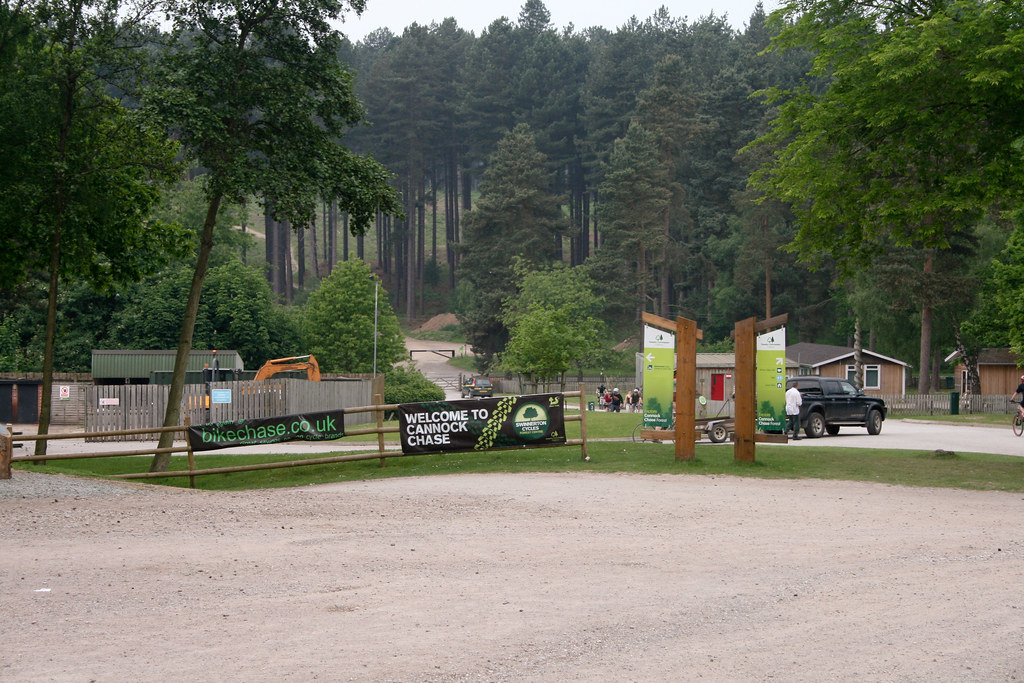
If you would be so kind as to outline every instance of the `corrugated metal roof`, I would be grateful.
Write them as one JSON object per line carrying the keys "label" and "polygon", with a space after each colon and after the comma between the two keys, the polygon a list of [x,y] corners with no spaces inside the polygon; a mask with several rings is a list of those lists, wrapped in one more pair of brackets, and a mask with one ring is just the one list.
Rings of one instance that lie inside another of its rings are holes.
{"label": "corrugated metal roof", "polygon": [[[94,379],[117,378],[133,378],[148,379],[153,371],[173,371],[176,351],[172,350],[92,350],[92,375]],[[244,370],[244,364],[237,351],[227,350],[192,350],[189,355],[187,371],[200,371],[206,366],[212,367],[215,357],[219,368]]]}

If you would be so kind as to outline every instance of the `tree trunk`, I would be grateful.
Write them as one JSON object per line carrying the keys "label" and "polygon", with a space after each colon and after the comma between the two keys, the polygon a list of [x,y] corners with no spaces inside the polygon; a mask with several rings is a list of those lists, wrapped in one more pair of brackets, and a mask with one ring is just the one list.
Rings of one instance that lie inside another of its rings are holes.
{"label": "tree trunk", "polygon": [[[927,394],[931,392],[931,350],[932,328],[932,305],[926,301],[922,304],[921,317],[921,332],[920,351],[918,368],[919,372],[919,381],[918,390],[919,394]],[[925,257],[924,270],[926,280],[932,272],[933,260],[932,254],[929,250]]]}
{"label": "tree trunk", "polygon": [[425,247],[426,239],[426,218],[425,214],[426,202],[426,179],[421,158],[417,171],[417,242],[415,271],[416,275],[417,305],[417,311],[419,315],[423,315],[425,311],[424,286],[424,278],[426,251]]}
{"label": "tree trunk", "polygon": [[[45,334],[43,372],[40,401],[40,410],[37,434],[48,434],[51,418],[51,402],[53,378],[57,311],[63,211],[59,212],[50,246],[50,272]],[[35,445],[34,454],[38,456],[46,454],[47,440],[38,440]]]}
{"label": "tree trunk", "polygon": [[297,232],[297,248],[298,270],[297,274],[298,282],[298,290],[305,290],[305,236],[307,228],[302,226]]}
{"label": "tree trunk", "polygon": [[667,246],[671,243],[670,230],[670,211],[666,207],[663,225],[663,231],[664,245],[662,249],[662,255],[660,259],[660,279],[661,299],[660,314],[663,318],[670,319],[670,305],[671,301],[670,292],[670,286],[669,265],[667,255]]}
{"label": "tree trunk", "polygon": [[[310,246],[310,251],[312,258],[312,267],[318,281],[322,279],[323,275],[320,270],[319,259],[317,248],[317,234],[315,221],[310,232],[311,245]],[[324,215],[324,220],[326,220],[326,215]]]}
{"label": "tree trunk", "polygon": [[[768,319],[772,317],[772,291],[771,287],[772,269],[772,255],[771,250],[766,249],[765,260],[765,318]],[[768,220],[766,216],[762,220],[762,225],[764,232],[765,243],[768,244]]]}
{"label": "tree trunk", "polygon": [[294,277],[293,258],[291,234],[291,225],[289,221],[286,221],[278,223],[280,232],[279,237],[279,244],[284,246],[281,252],[281,266],[285,275],[284,281],[284,285],[286,301],[290,303],[294,300]]}
{"label": "tree trunk", "polygon": [[[342,219],[342,228],[341,232],[342,240],[342,261],[346,263],[349,259],[350,247],[349,243],[348,216],[348,212],[344,212]],[[335,205],[335,211],[337,208],[336,203]]]}
{"label": "tree trunk", "polygon": [[[181,422],[180,413],[189,355],[191,350],[201,292],[213,246],[213,234],[221,199],[219,195],[211,199],[205,219],[195,268],[181,328],[163,426],[179,426]],[[170,462],[170,453],[161,453],[155,455],[150,467],[151,472],[165,472]],[[174,433],[165,432],[160,435],[158,448],[169,448],[173,445]]]}
{"label": "tree trunk", "polygon": [[854,382],[856,387],[860,389],[864,387],[862,334],[860,322],[859,318],[855,318],[854,337],[854,363],[855,371]]}
{"label": "tree trunk", "polygon": [[962,336],[959,323],[955,327],[955,339],[956,347],[960,354],[962,362],[965,368],[967,377],[961,389],[965,393],[976,394],[980,394],[981,390],[980,383],[980,374],[978,366],[978,359],[979,351],[976,347],[969,349],[965,343]]}
{"label": "tree trunk", "polygon": [[268,200],[266,207],[264,216],[265,252],[265,276],[276,298],[279,296],[277,288],[277,282],[273,266],[274,260],[276,233],[274,229],[274,222],[270,214],[270,205]]}
{"label": "tree trunk", "polygon": [[[337,263],[337,247],[338,217],[337,200],[332,197],[329,210],[328,235],[328,274],[332,273]],[[343,247],[347,246],[347,241]]]}
{"label": "tree trunk", "polygon": [[405,263],[406,322],[411,323],[415,313],[415,293],[416,271],[415,265],[416,259],[416,220],[415,205],[412,205],[407,213],[406,222],[406,241],[404,253]]}
{"label": "tree trunk", "polygon": [[431,190],[430,194],[431,202],[431,226],[432,230],[431,239],[432,259],[436,264],[438,255],[437,246],[438,223],[437,218],[438,213],[437,190],[437,179],[436,164],[432,164],[431,169],[430,180]]}
{"label": "tree trunk", "polygon": [[582,227],[581,231],[582,237],[582,262],[586,261],[590,254],[590,194],[585,185],[581,187],[582,201]]}

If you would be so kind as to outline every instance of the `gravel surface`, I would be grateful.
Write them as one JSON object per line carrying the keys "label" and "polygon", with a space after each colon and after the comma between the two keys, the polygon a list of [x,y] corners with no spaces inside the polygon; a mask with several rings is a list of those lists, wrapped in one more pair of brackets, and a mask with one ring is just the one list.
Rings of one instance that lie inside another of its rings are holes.
{"label": "gravel surface", "polygon": [[[207,492],[16,471],[12,480],[0,480],[0,613],[6,618],[0,654],[0,681],[487,681],[1024,681],[1024,494],[910,488],[853,482],[660,475],[553,474],[467,475],[384,480],[246,492]],[[976,430],[963,445],[932,428],[923,433],[888,423],[883,431],[923,447],[930,438],[963,450],[1019,453],[1003,431]],[[416,364],[430,374],[458,375],[439,357],[420,353]],[[855,430],[828,445],[855,445]],[[56,440],[50,453],[83,446]]]}
{"label": "gravel surface", "polygon": [[923,489],[833,481],[769,481],[723,477],[578,474],[462,475],[370,481],[252,492],[205,492],[21,472],[0,484],[0,610],[6,622],[0,656],[0,681],[332,680],[381,681],[770,681],[1007,681],[1024,679],[1024,495],[1010,493]]}

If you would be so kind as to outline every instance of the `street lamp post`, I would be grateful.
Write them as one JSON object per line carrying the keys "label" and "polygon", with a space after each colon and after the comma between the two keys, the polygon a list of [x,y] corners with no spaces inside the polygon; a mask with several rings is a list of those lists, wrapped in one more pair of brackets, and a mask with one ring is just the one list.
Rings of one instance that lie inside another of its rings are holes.
{"label": "street lamp post", "polygon": [[375,277],[374,281],[375,285],[374,314],[374,330],[373,353],[373,376],[376,377],[377,371],[377,350],[378,318],[378,302],[379,282]]}

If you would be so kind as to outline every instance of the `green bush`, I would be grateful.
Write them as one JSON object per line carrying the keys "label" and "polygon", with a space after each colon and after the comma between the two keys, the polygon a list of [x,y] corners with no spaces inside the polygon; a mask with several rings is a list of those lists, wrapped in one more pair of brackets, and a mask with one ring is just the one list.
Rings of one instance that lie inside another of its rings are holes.
{"label": "green bush", "polygon": [[392,367],[386,375],[384,400],[386,404],[438,401],[444,400],[445,396],[444,390],[429,380],[418,370],[401,367]]}

